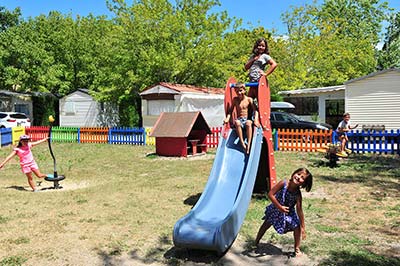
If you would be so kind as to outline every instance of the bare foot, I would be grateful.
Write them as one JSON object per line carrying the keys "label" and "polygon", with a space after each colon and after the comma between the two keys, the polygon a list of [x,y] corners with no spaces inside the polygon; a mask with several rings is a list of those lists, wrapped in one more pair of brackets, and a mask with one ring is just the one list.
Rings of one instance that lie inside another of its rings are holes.
{"label": "bare foot", "polygon": [[245,143],[242,143],[242,146],[245,151],[247,151],[247,147]]}
{"label": "bare foot", "polygon": [[295,256],[298,257],[302,256],[303,254],[299,248],[296,248],[295,251]]}

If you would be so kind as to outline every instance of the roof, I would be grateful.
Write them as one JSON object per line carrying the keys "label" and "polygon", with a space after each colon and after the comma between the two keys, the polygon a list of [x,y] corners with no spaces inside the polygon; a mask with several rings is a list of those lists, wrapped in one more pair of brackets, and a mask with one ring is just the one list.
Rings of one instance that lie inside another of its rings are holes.
{"label": "roof", "polygon": [[29,94],[16,92],[4,90],[0,90],[0,95],[12,96],[17,97],[23,96],[26,97],[30,97],[31,95]]}
{"label": "roof", "polygon": [[281,94],[291,95],[302,94],[321,93],[338,91],[345,90],[345,85],[341,85],[337,86],[333,86],[316,88],[308,88],[296,90],[286,91],[281,91],[277,94],[283,95]]}
{"label": "roof", "polygon": [[89,94],[89,89],[83,88],[79,88],[75,91],[79,91],[84,93]]}
{"label": "roof", "polygon": [[154,126],[150,136],[155,137],[188,137],[192,130],[206,130],[208,134],[211,134],[211,131],[208,125],[201,112],[162,112]]}
{"label": "roof", "polygon": [[365,79],[379,75],[389,72],[395,71],[400,73],[400,69],[398,68],[389,68],[391,69],[387,69],[380,71],[371,73],[371,74],[361,77],[350,80],[344,83],[346,84],[346,85],[350,83]]}
{"label": "roof", "polygon": [[292,109],[296,107],[291,103],[287,102],[276,102],[272,101],[271,104],[271,108],[282,109]]}
{"label": "roof", "polygon": [[203,87],[199,87],[191,85],[182,84],[178,84],[163,82],[161,82],[157,84],[149,87],[143,90],[139,95],[160,94],[164,93],[169,94],[194,93],[209,94],[224,94],[224,89],[222,88]]}

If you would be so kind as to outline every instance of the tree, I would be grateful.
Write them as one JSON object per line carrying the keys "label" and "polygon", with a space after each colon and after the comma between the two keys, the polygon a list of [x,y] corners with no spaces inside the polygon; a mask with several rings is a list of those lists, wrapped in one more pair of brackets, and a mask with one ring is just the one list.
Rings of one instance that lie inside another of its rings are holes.
{"label": "tree", "polygon": [[381,51],[379,53],[379,69],[396,68],[400,68],[400,12],[392,15],[389,21],[389,25],[387,28],[385,36],[384,44]]}
{"label": "tree", "polygon": [[4,67],[0,68],[0,83],[4,88],[15,89],[27,92],[31,91],[50,92],[62,96],[80,88],[88,88],[93,85],[95,72],[98,63],[96,59],[99,52],[101,39],[106,36],[113,26],[112,21],[107,20],[103,17],[78,17],[74,20],[70,15],[65,16],[57,12],[50,12],[48,16],[43,15],[29,19],[15,27],[10,28],[0,35],[0,59]]}
{"label": "tree", "polygon": [[283,59],[288,65],[288,77],[295,77],[293,84],[285,83],[283,89],[295,89],[309,87],[338,85],[348,80],[368,74],[374,70],[376,66],[375,47],[379,40],[380,26],[388,9],[386,3],[379,4],[379,0],[340,0],[336,1],[327,0],[321,5],[307,5],[295,8],[284,15],[283,19],[288,26],[288,57]]}
{"label": "tree", "polygon": [[102,56],[111,64],[101,65],[98,69],[94,84],[97,89],[97,97],[101,99],[118,102],[121,106],[124,102],[139,103],[138,93],[148,86],[162,81],[205,86],[223,86],[226,79],[226,60],[224,52],[227,50],[224,36],[232,22],[224,11],[216,14],[209,12],[211,8],[219,2],[211,0],[180,0],[173,4],[167,0],[150,0],[134,1],[130,7],[122,0],[109,1],[109,7],[115,12],[117,24],[108,42],[114,45]]}
{"label": "tree", "polygon": [[17,8],[12,11],[13,12],[8,11],[5,7],[0,6],[0,33],[6,30],[11,27],[16,26],[20,23],[21,19],[21,13],[20,8]]}

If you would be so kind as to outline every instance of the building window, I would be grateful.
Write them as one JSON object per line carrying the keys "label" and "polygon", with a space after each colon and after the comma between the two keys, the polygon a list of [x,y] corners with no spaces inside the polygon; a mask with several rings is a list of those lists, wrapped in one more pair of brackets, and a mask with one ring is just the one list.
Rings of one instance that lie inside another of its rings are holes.
{"label": "building window", "polygon": [[18,112],[23,113],[27,115],[29,115],[29,108],[27,104],[15,104],[15,112]]}
{"label": "building window", "polygon": [[65,115],[75,115],[76,111],[75,110],[75,103],[73,102],[65,102],[64,111],[65,109]]}
{"label": "building window", "polygon": [[318,114],[318,97],[301,97],[293,98],[295,97],[291,97],[289,98],[284,98],[285,101],[292,103],[295,107],[294,113],[298,115],[311,115]]}
{"label": "building window", "polygon": [[175,102],[172,100],[150,100],[152,101],[148,101],[148,115],[155,116],[155,115],[159,115],[163,112],[174,112],[175,108]]}
{"label": "building window", "polygon": [[326,116],[326,120],[325,118],[326,123],[331,124],[335,128],[342,119],[342,116],[345,111],[345,103],[344,99],[336,99],[334,100],[326,100],[325,103],[326,111],[325,109]]}

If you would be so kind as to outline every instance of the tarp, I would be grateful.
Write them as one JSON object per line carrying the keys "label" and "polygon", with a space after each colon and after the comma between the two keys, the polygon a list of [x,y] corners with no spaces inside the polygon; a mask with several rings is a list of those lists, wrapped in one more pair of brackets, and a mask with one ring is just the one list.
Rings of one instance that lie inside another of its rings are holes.
{"label": "tarp", "polygon": [[179,105],[176,106],[175,112],[195,112],[200,111],[204,117],[210,127],[218,127],[222,126],[225,117],[224,106],[224,95],[207,95],[185,94],[181,94]]}

